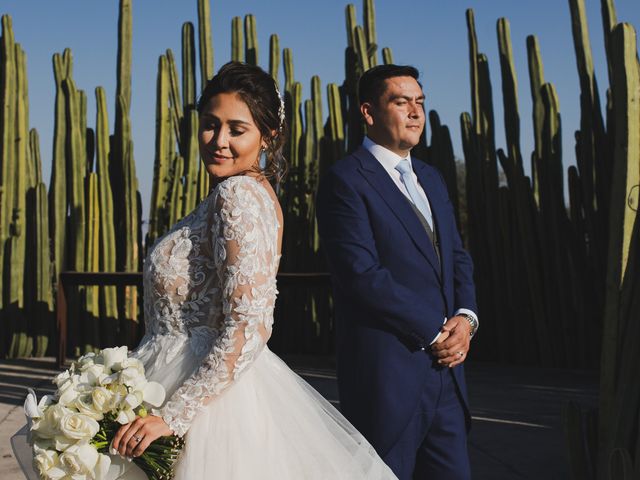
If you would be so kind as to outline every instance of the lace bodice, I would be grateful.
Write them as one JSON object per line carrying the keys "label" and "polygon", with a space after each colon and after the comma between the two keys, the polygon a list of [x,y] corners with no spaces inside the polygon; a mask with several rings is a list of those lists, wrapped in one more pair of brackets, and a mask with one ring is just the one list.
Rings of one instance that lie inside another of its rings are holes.
{"label": "lace bodice", "polygon": [[[163,407],[153,413],[161,416],[177,435],[184,435],[198,412],[235,381],[260,353],[271,333],[275,300],[277,292],[275,279],[279,262],[278,241],[279,224],[274,203],[266,189],[254,177],[236,176],[223,181],[187,216],[178,223],[152,247],[145,262],[144,273],[144,300],[147,346],[165,344],[170,349],[188,342],[191,354],[202,357],[200,365],[169,398]],[[171,360],[172,351],[164,352],[167,363]],[[163,341],[167,337],[179,337],[177,342]]]}

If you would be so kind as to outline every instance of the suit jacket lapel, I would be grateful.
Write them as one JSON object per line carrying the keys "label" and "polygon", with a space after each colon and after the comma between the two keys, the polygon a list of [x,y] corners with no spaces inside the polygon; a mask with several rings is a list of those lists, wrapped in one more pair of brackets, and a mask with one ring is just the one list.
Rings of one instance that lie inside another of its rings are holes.
{"label": "suit jacket lapel", "polygon": [[424,229],[408,201],[389,176],[387,172],[369,151],[361,147],[352,154],[361,161],[361,173],[389,206],[395,215],[406,230],[418,248],[430,264],[440,280],[441,274],[437,255]]}

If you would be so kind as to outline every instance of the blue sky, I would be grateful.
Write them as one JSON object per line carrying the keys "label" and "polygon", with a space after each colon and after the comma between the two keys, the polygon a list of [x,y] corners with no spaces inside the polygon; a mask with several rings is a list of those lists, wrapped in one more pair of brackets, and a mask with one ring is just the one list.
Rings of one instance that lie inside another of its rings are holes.
{"label": "blue sky", "polygon": [[[469,73],[465,9],[474,8],[480,51],[488,55],[492,78],[498,146],[504,146],[496,22],[499,17],[509,18],[518,77],[523,155],[526,161],[532,149],[531,108],[525,40],[530,33],[538,36],[547,80],[555,84],[559,95],[563,126],[563,148],[566,166],[574,163],[573,131],[579,126],[579,86],[571,30],[568,1],[562,0],[376,0],[378,42],[380,47],[391,47],[396,63],[413,64],[420,70],[427,97],[427,108],[437,110],[442,120],[451,130],[456,154],[462,158],[459,122],[460,113],[470,110]],[[116,65],[118,0],[1,0],[0,13],[12,15],[15,37],[27,52],[31,125],[40,132],[44,177],[48,181],[50,171],[55,87],[51,56],[67,47],[72,49],[74,60],[74,78],[78,87],[88,92],[88,126],[95,127],[95,86],[104,86],[108,96],[110,122],[113,126]],[[279,33],[281,47],[292,47],[296,80],[302,81],[304,98],[308,96],[311,75],[319,74],[324,88],[328,82],[341,83],[344,76],[344,50],[346,46],[345,9],[348,2],[340,0],[311,1],[307,0],[211,0],[211,13],[215,68],[230,60],[231,18],[255,14],[259,40],[259,64],[268,67],[268,40],[271,33]],[[170,47],[179,63],[182,22],[191,21],[197,25],[197,0],[133,0],[133,76],[131,112],[137,170],[144,205],[143,216],[147,216],[153,171],[157,57]],[[599,0],[585,0],[597,77],[603,96],[607,81]],[[616,0],[618,19],[640,28],[640,3],[636,0]],[[354,2],[360,24],[362,20],[362,2]]]}

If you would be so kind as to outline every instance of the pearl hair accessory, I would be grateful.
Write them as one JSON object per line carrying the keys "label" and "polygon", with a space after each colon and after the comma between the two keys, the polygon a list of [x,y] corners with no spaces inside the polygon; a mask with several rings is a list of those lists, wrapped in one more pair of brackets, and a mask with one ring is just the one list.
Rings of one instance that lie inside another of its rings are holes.
{"label": "pearl hair accessory", "polygon": [[280,103],[278,111],[279,121],[280,122],[279,127],[279,133],[282,133],[284,127],[286,115],[285,117],[285,106],[283,98],[276,84],[275,89],[276,92],[278,96]]}

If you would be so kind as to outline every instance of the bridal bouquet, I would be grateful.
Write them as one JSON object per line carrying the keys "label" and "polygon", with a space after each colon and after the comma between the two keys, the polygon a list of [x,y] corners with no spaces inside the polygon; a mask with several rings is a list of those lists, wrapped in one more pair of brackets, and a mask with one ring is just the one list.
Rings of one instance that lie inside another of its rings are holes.
{"label": "bridal bouquet", "polygon": [[[81,357],[68,369],[54,378],[57,390],[53,396],[45,396],[38,402],[32,389],[25,402],[25,406],[34,458],[34,467],[42,479],[100,480],[105,477],[112,461],[108,454],[111,441],[120,426],[132,421],[138,416],[147,416],[147,405],[160,406],[165,398],[164,388],[157,382],[147,381],[142,363],[138,359],[128,357],[127,346],[104,349],[97,354],[90,353]],[[152,479],[172,479],[172,467],[183,445],[183,440],[175,436],[160,437],[148,447],[142,455],[132,460]]]}

